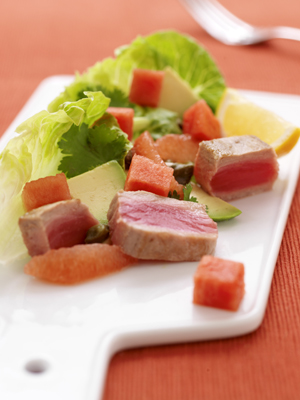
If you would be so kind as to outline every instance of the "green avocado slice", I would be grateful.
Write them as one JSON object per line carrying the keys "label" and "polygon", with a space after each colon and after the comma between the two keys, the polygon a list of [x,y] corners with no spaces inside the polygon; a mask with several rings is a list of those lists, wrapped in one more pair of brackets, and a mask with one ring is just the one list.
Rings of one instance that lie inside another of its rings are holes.
{"label": "green avocado slice", "polygon": [[164,108],[175,112],[182,116],[184,112],[200,99],[194,94],[192,89],[187,82],[180,77],[171,67],[166,67],[164,70],[164,77],[162,85],[158,107]]}
{"label": "green avocado slice", "polygon": [[207,205],[207,212],[210,218],[217,222],[231,219],[241,214],[241,211],[235,207],[219,198],[211,196],[207,193],[199,186],[191,182],[192,187],[191,196],[196,197],[199,203]]}
{"label": "green avocado slice", "polygon": [[75,177],[68,179],[68,183],[70,191],[72,197],[79,199],[88,206],[92,214],[98,219],[100,223],[107,224],[107,213],[111,202],[116,193],[124,187],[126,176],[122,168],[117,161],[113,160]]}

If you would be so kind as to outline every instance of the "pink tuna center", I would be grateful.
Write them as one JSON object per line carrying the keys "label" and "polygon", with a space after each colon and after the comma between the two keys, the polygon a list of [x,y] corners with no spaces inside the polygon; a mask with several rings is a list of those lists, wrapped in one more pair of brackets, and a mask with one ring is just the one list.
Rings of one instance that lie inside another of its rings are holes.
{"label": "pink tuna center", "polygon": [[136,202],[132,204],[128,203],[121,206],[121,216],[128,222],[133,222],[136,224],[158,227],[170,229],[178,231],[182,231],[198,233],[210,233],[214,234],[217,233],[217,224],[203,212],[196,212],[179,208],[179,207],[156,203],[150,203]]}
{"label": "pink tuna center", "polygon": [[230,165],[220,168],[216,175],[211,179],[211,187],[213,191],[224,192],[230,192],[264,184],[275,180],[277,176],[277,171],[273,162],[271,160],[266,162],[247,162]]}
{"label": "pink tuna center", "polygon": [[83,244],[88,230],[88,229],[97,223],[95,220],[84,214],[80,215],[74,213],[74,215],[68,215],[52,220],[50,224],[47,226],[46,231],[48,238],[49,244],[51,249],[57,249],[61,247],[71,247],[77,244]]}

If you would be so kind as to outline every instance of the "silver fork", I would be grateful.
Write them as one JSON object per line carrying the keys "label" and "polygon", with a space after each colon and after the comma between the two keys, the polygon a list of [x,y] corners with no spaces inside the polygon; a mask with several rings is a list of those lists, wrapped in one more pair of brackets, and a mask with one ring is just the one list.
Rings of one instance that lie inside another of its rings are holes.
{"label": "silver fork", "polygon": [[277,38],[288,39],[300,41],[300,29],[282,26],[274,27],[255,27],[243,21],[235,16],[215,0],[180,0],[195,20],[214,38],[228,45],[249,45],[258,43]]}

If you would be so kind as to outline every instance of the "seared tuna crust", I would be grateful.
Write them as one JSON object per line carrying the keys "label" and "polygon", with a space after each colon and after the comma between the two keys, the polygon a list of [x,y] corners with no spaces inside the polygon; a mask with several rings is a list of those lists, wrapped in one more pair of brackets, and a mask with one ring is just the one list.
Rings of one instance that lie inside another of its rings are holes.
{"label": "seared tuna crust", "polygon": [[51,249],[56,249],[62,247],[70,247],[74,245],[83,243],[88,229],[98,224],[98,220],[91,214],[87,206],[76,199],[61,201],[40,207],[27,213],[19,219],[19,224],[24,242],[28,250],[29,255],[33,256],[43,254]]}
{"label": "seared tuna crust", "polygon": [[204,205],[196,203],[168,198],[143,191],[132,192],[120,191],[115,195],[108,212],[108,218],[112,242],[121,247],[124,253],[140,259],[179,261],[192,261],[199,260],[205,254],[213,254],[218,234],[217,225],[207,214]]}
{"label": "seared tuna crust", "polygon": [[198,183],[210,194],[227,201],[252,195],[272,189],[274,182],[277,178],[278,174],[278,165],[276,153],[272,147],[265,143],[255,136],[236,136],[200,142],[195,162],[194,174]]}

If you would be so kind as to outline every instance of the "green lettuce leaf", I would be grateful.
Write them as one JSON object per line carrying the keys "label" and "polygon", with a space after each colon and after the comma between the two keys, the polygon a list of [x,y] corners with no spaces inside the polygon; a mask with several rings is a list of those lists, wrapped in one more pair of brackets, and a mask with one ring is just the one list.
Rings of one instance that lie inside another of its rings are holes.
{"label": "green lettuce leaf", "polygon": [[[183,79],[189,84],[197,96],[204,99],[214,111],[217,106],[225,88],[225,82],[217,66],[207,51],[192,38],[173,31],[161,31],[144,38],[139,37],[128,46],[124,46],[117,51],[117,60],[125,65],[130,59],[134,68],[143,68],[161,70],[168,66],[172,67],[179,75]],[[130,75],[127,80],[130,82]],[[127,89],[129,88],[129,83]]]}
{"label": "green lettuce leaf", "polygon": [[143,108],[141,106],[135,114],[136,115],[135,120],[138,119],[138,121],[142,119],[143,123],[140,127],[136,122],[134,125],[134,139],[146,130],[150,133],[154,140],[156,140],[164,135],[171,133],[178,134],[183,133],[179,126],[179,117],[177,113],[161,108],[151,108],[147,107]]}
{"label": "green lettuce leaf", "polygon": [[139,68],[161,70],[168,66],[174,69],[191,87],[199,99],[203,98],[208,103],[214,112],[225,89],[225,82],[217,66],[207,51],[192,38],[174,31],[161,31],[145,37],[139,37],[133,41],[130,45],[123,46],[115,51],[116,58],[108,58],[96,64],[81,75],[77,73],[73,83],[66,88],[49,106],[49,111],[55,111],[62,102],[77,100],[82,92],[90,88],[96,88],[98,84],[112,92],[116,87],[126,95],[128,95],[131,83],[132,69]]}
{"label": "green lettuce leaf", "polygon": [[[57,112],[53,113],[42,111],[28,119],[19,126],[16,131],[19,135],[10,140],[0,156],[0,263],[26,256],[27,250],[24,246],[18,224],[18,218],[25,213],[21,197],[22,190],[26,182],[47,176],[56,174],[60,172],[60,165],[64,164],[65,151],[58,146],[65,134],[71,130],[80,131],[81,125],[84,132],[91,131],[98,133],[99,127],[88,129],[103,116],[110,101],[101,93],[86,92],[86,97],[76,102],[63,103]],[[122,149],[120,144],[116,152],[112,151],[112,156],[116,155],[118,162],[131,145],[124,133],[117,128],[115,122],[111,134],[113,140],[109,138],[109,128],[105,129],[104,139],[99,143],[91,134],[90,141],[98,145],[97,150],[100,154],[99,146],[104,143],[104,147],[109,141],[114,146],[114,141],[117,136],[121,137]],[[92,164],[86,164],[82,170],[91,168]]]}
{"label": "green lettuce leaf", "polygon": [[93,91],[101,91],[104,95],[110,99],[110,106],[113,107],[121,107],[134,108],[135,106],[134,104],[130,103],[128,96],[126,96],[124,92],[117,88],[110,90],[101,85],[96,85],[92,86],[89,86],[88,89],[82,91],[77,93],[77,97],[76,101],[86,96],[86,90]]}
{"label": "green lettuce leaf", "polygon": [[113,74],[117,74],[116,59],[108,58],[98,63],[91,67],[83,74],[75,73],[75,77],[73,82],[65,88],[65,90],[50,103],[48,107],[48,112],[56,112],[62,103],[77,101],[83,96],[85,91],[96,91],[100,88],[104,95],[106,91],[112,92],[119,86],[114,81]]}
{"label": "green lettuce leaf", "polygon": [[[116,88],[109,90],[100,85],[95,85],[93,88],[89,86],[89,89],[101,90],[111,101],[109,105],[112,107],[122,107],[133,108],[135,117],[134,120],[134,139],[147,129],[155,140],[164,135],[170,133],[183,133],[179,126],[180,120],[178,114],[169,110],[158,108],[144,107],[131,103],[128,98],[120,89]],[[90,92],[83,91],[78,94],[78,98],[84,100]],[[142,117],[143,122],[141,125],[135,121],[140,121]]]}

